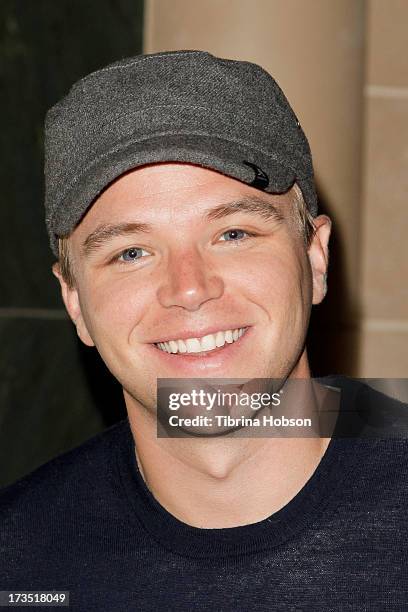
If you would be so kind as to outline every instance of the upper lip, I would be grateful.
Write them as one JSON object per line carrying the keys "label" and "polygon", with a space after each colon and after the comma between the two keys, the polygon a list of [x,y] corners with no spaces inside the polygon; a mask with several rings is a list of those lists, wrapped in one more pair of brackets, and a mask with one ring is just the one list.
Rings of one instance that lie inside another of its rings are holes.
{"label": "upper lip", "polygon": [[250,327],[246,324],[233,324],[226,326],[213,326],[205,328],[197,329],[188,329],[184,328],[178,332],[172,332],[171,335],[166,335],[165,333],[156,339],[149,342],[156,344],[160,342],[167,342],[173,340],[185,340],[191,338],[200,338],[210,334],[213,334],[219,331],[224,331]]}

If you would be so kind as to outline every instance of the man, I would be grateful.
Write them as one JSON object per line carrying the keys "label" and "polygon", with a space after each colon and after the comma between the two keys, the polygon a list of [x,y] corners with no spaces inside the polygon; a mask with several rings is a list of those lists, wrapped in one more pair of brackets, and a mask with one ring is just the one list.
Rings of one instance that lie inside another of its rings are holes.
{"label": "man", "polygon": [[[52,268],[60,283],[64,303],[83,343],[96,348],[122,387],[129,418],[1,492],[1,588],[16,591],[70,591],[69,605],[76,610],[407,610],[408,600],[406,557],[406,441],[353,435],[285,436],[187,435],[172,438],[157,436],[157,379],[278,380],[286,384],[312,380],[305,343],[311,307],[321,302],[326,292],[330,218],[318,214],[310,149],[301,127],[278,85],[259,65],[216,58],[202,51],[181,51],[125,59],[85,77],[48,113],[46,128],[46,215],[51,247],[58,260]],[[323,387],[341,390],[340,416],[380,397],[365,386],[341,377],[322,378]]]}

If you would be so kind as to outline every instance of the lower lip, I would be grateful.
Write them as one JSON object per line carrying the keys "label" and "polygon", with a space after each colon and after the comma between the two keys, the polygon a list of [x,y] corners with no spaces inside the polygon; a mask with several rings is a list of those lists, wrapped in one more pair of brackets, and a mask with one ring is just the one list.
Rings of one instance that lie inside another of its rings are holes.
{"label": "lower lip", "polygon": [[197,373],[197,370],[201,371],[222,369],[231,360],[237,355],[246,342],[252,331],[252,327],[248,327],[239,339],[232,343],[227,343],[222,347],[209,351],[197,353],[168,353],[161,350],[154,345],[150,345],[155,354],[160,358],[162,363],[171,368],[175,368],[178,374],[182,373],[191,374]]}

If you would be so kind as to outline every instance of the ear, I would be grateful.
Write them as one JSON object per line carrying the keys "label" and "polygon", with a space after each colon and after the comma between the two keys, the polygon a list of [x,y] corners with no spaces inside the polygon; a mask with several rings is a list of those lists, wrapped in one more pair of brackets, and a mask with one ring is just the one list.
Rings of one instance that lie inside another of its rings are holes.
{"label": "ear", "polygon": [[77,288],[69,288],[61,273],[59,263],[55,262],[52,266],[52,272],[58,279],[60,284],[62,297],[67,311],[76,328],[78,336],[84,344],[91,347],[95,345],[89,333],[83,318]]}
{"label": "ear", "polygon": [[313,304],[319,304],[325,297],[327,290],[327,273],[329,253],[328,246],[331,230],[331,221],[329,217],[325,215],[320,215],[313,220],[316,230],[310,245],[308,249],[308,253],[311,266],[313,282]]}

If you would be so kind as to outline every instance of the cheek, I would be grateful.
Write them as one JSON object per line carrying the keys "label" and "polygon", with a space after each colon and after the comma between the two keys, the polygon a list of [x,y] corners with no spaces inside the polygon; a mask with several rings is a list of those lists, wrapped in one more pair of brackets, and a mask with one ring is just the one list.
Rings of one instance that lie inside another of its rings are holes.
{"label": "cheek", "polygon": [[251,300],[268,311],[272,308],[271,316],[279,312],[282,319],[289,319],[304,309],[308,310],[311,304],[312,290],[310,267],[306,254],[301,251],[297,252],[290,243],[285,249],[282,244],[263,249],[233,264],[228,271],[228,281],[242,292]]}
{"label": "cheek", "polygon": [[149,292],[149,282],[142,286],[132,282],[131,277],[124,276],[113,281],[87,283],[85,292],[80,293],[81,307],[84,319],[90,333],[96,345],[109,341],[122,344],[127,341],[130,333],[147,312],[152,299],[151,291]]}

